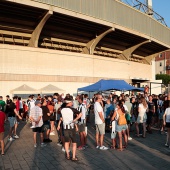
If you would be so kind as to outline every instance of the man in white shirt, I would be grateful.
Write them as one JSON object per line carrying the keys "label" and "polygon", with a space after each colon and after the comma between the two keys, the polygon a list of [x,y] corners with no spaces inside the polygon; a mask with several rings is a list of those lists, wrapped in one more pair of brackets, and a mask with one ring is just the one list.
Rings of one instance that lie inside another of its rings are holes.
{"label": "man in white shirt", "polygon": [[[98,148],[102,150],[107,150],[108,148],[103,145],[103,141],[105,132],[105,122],[103,109],[100,103],[102,102],[102,95],[97,95],[95,104],[94,105],[95,122],[96,126],[96,144],[97,144],[96,148],[98,149]],[[99,142],[100,140],[100,144]]]}
{"label": "man in white shirt", "polygon": [[32,125],[32,130],[34,134],[34,147],[37,147],[36,138],[37,132],[40,133],[41,143],[41,147],[43,147],[47,145],[43,143],[43,122],[42,117],[43,115],[41,107],[40,109],[41,104],[40,100],[36,100],[35,102],[35,106],[30,110],[30,119],[32,123],[33,127]]}
{"label": "man in white shirt", "polygon": [[71,97],[67,97],[66,96],[65,101],[66,106],[61,109],[61,116],[60,120],[58,124],[57,130],[61,129],[60,128],[61,121],[63,121],[64,136],[65,142],[64,146],[65,146],[66,155],[66,159],[69,160],[71,159],[70,156],[69,150],[70,144],[71,141],[72,143],[72,161],[78,161],[78,158],[76,156],[77,140],[76,142],[76,131],[77,127],[76,124],[77,120],[81,118],[82,114],[82,113],[77,110],[73,108],[72,107],[73,104],[72,99]]}

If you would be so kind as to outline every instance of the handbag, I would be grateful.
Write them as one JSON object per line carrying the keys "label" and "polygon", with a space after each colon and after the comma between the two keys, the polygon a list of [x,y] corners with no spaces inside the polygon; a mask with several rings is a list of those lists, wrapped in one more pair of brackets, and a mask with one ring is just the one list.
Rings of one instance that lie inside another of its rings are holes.
{"label": "handbag", "polygon": [[115,120],[111,122],[113,123],[111,124],[112,126],[111,135],[111,139],[115,139],[117,133],[116,132],[116,124],[117,124]]}

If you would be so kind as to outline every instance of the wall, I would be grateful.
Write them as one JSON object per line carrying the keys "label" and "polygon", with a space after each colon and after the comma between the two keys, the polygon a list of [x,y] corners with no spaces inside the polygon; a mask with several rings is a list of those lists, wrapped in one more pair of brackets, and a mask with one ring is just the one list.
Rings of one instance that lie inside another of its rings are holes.
{"label": "wall", "polygon": [[129,80],[130,77],[138,77],[143,78],[152,79],[152,66],[144,64],[122,60],[97,56],[67,52],[37,48],[16,46],[10,45],[5,45],[1,44],[0,47],[1,52],[0,73],[0,94],[6,95],[10,93],[10,90],[14,89],[24,84],[30,85],[32,88],[39,89],[49,84],[55,85],[71,93],[75,93],[78,87],[86,86],[102,78],[108,79],[109,78]]}

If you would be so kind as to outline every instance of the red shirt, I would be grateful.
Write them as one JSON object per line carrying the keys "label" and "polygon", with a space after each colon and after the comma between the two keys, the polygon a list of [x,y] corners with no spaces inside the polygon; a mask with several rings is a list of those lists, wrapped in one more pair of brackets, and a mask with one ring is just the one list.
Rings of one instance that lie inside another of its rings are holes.
{"label": "red shirt", "polygon": [[5,131],[4,126],[5,117],[6,117],[4,112],[0,111],[0,133]]}
{"label": "red shirt", "polygon": [[19,111],[19,108],[20,104],[18,99],[16,102],[16,110]]}
{"label": "red shirt", "polygon": [[54,106],[50,105],[47,106],[50,112],[51,110],[53,113],[54,109]]}

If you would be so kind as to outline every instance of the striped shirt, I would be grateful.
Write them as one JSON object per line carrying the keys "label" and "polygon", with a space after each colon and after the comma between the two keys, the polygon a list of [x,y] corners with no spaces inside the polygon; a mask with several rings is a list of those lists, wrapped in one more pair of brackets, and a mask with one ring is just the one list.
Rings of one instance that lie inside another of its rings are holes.
{"label": "striped shirt", "polygon": [[38,106],[36,106],[32,108],[30,112],[30,117],[32,117],[36,122],[41,115],[41,118],[38,124],[35,125],[35,122],[33,122],[33,126],[40,127],[43,125],[42,115],[43,117],[42,109]]}

